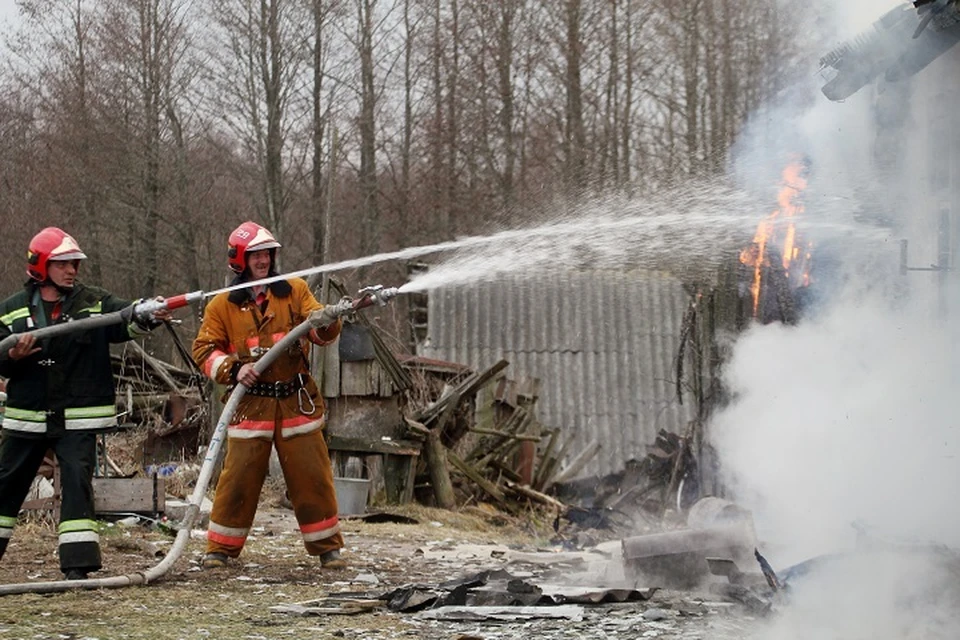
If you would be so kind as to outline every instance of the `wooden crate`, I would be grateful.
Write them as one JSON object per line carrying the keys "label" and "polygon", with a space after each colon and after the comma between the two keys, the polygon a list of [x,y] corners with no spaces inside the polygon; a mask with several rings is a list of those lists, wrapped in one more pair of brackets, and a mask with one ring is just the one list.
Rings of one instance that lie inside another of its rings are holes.
{"label": "wooden crate", "polygon": [[165,483],[163,478],[154,477],[152,478],[93,478],[93,485],[95,512],[99,514],[132,512],[133,513],[155,514],[164,512]]}

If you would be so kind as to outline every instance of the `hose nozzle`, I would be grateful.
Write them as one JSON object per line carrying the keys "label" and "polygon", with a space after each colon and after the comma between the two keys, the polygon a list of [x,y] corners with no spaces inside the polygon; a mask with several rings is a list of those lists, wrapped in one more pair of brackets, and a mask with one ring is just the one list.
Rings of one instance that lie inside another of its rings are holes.
{"label": "hose nozzle", "polygon": [[395,287],[385,288],[381,285],[374,285],[365,287],[359,291],[353,306],[353,310],[358,310],[375,304],[379,306],[384,306],[399,294],[399,289]]}
{"label": "hose nozzle", "polygon": [[142,322],[147,322],[151,321],[154,313],[164,309],[170,310],[180,308],[203,298],[203,291],[195,291],[160,300],[156,299],[152,299],[142,300],[136,303],[133,310],[133,314]]}

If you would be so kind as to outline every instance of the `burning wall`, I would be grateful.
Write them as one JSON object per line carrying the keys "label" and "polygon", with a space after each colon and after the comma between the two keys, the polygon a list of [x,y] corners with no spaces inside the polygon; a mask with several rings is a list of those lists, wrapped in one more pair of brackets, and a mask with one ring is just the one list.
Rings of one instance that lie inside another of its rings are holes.
{"label": "burning wall", "polygon": [[740,294],[746,305],[748,315],[765,324],[776,321],[795,323],[800,310],[797,303],[804,299],[803,291],[811,285],[810,271],[813,246],[798,230],[798,219],[804,211],[803,193],[807,186],[809,163],[806,159],[794,159],[783,169],[778,199],[778,207],[759,223],[752,243],[742,250],[739,258],[742,266]]}

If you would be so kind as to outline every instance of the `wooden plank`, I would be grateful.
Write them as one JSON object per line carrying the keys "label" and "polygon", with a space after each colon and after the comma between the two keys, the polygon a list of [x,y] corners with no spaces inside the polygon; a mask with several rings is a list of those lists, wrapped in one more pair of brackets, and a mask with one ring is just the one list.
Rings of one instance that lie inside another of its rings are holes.
{"label": "wooden plank", "polygon": [[93,478],[94,508],[96,513],[124,512],[153,513],[163,512],[164,507],[164,478]]}
{"label": "wooden plank", "polygon": [[383,455],[383,463],[382,468],[384,480],[386,497],[388,504],[407,504],[413,501],[414,490],[417,461],[417,457],[393,455]]}
{"label": "wooden plank", "polygon": [[545,482],[542,488],[545,490],[554,484],[562,484],[574,478],[601,450],[602,446],[599,441],[594,439],[576,455],[574,459],[564,468],[555,474],[553,478]]}
{"label": "wooden plank", "polygon": [[324,347],[315,347],[315,351],[318,355],[317,359],[322,371],[322,395],[326,398],[335,398],[340,395],[341,383],[341,374],[339,356],[339,337],[333,343]]}
{"label": "wooden plank", "polygon": [[383,505],[386,501],[386,479],[384,475],[383,463],[384,455],[366,455],[363,460],[363,466],[366,472],[366,476],[370,482],[368,493],[368,505]]}
{"label": "wooden plank", "polygon": [[378,365],[378,381],[379,397],[392,397],[394,394],[394,383],[390,375],[379,362]]}
{"label": "wooden plank", "polygon": [[521,435],[499,431],[492,429],[472,428],[468,431],[481,435],[487,435],[496,436],[523,441],[540,442],[542,438],[538,435]]}
{"label": "wooden plank", "polygon": [[403,439],[406,428],[397,397],[384,398],[352,396],[327,400],[327,432],[331,435],[379,441],[385,438],[396,440]]}
{"label": "wooden plank", "polygon": [[380,396],[379,371],[379,365],[375,359],[359,361],[341,362],[341,391],[343,396]]}
{"label": "wooden plank", "polygon": [[519,495],[542,503],[555,508],[563,512],[567,511],[568,506],[552,497],[537,491],[528,486],[522,485],[506,480],[505,484],[508,489]]}
{"label": "wooden plank", "polygon": [[502,359],[490,368],[480,373],[475,373],[468,376],[456,387],[450,389],[438,400],[413,416],[415,420],[434,428],[430,422],[438,418],[446,409],[447,404],[451,402],[459,403],[462,398],[469,398],[510,364],[507,360]]}
{"label": "wooden plank", "polygon": [[461,473],[471,480],[498,502],[504,503],[504,496],[497,486],[483,477],[481,473],[464,462],[452,452],[448,451],[447,458]]}
{"label": "wooden plank", "polygon": [[419,456],[421,451],[420,443],[407,440],[396,440],[382,441],[331,435],[327,435],[327,447],[331,452],[338,451],[368,454],[373,453],[403,456]]}

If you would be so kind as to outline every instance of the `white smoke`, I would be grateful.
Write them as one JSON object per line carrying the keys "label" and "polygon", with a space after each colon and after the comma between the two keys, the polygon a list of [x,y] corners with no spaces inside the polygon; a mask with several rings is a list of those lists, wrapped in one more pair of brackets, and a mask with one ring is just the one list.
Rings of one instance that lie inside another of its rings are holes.
{"label": "white smoke", "polygon": [[[724,378],[733,395],[731,404],[716,415],[709,428],[734,499],[754,511],[762,546],[776,569],[822,554],[846,554],[869,543],[914,548],[918,545],[960,548],[960,511],[953,506],[960,481],[960,439],[956,403],[960,311],[953,274],[944,284],[937,273],[917,271],[899,275],[899,237],[911,238],[910,266],[924,266],[935,262],[938,199],[929,192],[928,88],[947,78],[955,85],[957,56],[949,52],[911,80],[912,111],[906,123],[902,167],[895,181],[874,162],[878,139],[875,89],[867,87],[842,104],[821,98],[803,109],[784,107],[766,110],[740,142],[733,172],[744,185],[770,173],[761,169],[795,151],[807,155],[812,165],[806,215],[817,216],[818,202],[834,216],[845,202],[850,216],[862,222],[879,203],[908,202],[898,218],[884,221],[891,231],[885,242],[864,242],[858,234],[817,238],[815,242],[841,248],[844,274],[825,309],[797,326],[755,326],[737,339]],[[823,570],[798,583],[790,603],[764,632],[764,638],[899,638],[960,637],[956,565],[952,551],[939,555],[907,553],[860,555],[825,563]],[[898,3],[834,1],[818,8],[822,14],[837,18],[837,34],[854,35]],[[940,73],[939,82],[921,76]]]}

